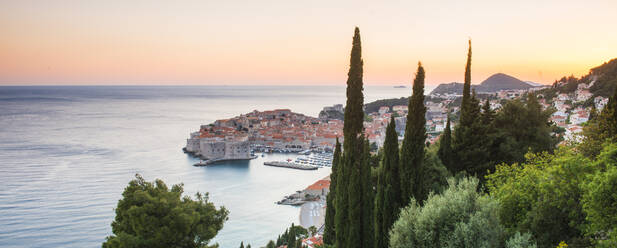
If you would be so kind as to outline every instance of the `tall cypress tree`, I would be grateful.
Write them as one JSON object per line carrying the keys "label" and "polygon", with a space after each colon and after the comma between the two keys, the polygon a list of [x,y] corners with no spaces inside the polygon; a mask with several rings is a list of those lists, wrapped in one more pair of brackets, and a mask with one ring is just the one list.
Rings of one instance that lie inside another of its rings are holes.
{"label": "tall cypress tree", "polygon": [[356,246],[362,239],[363,222],[362,216],[363,212],[362,189],[361,175],[363,156],[363,143],[364,139],[362,134],[364,113],[363,112],[363,84],[362,80],[363,72],[363,62],[361,54],[361,41],[359,28],[356,27],[354,32],[353,43],[351,52],[346,94],[347,98],[345,110],[344,125],[344,132],[343,153],[338,165],[337,174],[336,197],[335,203],[336,207],[335,212],[336,247],[341,248]]}
{"label": "tall cypress tree", "polygon": [[413,92],[408,105],[408,111],[407,120],[404,138],[401,149],[400,164],[399,168],[401,180],[401,200],[404,207],[410,202],[412,196],[419,202],[424,201],[424,190],[420,178],[422,175],[422,166],[424,158],[424,149],[426,137],[425,118],[426,108],[424,105],[424,86],[425,72],[420,62],[413,84]]}
{"label": "tall cypress tree", "polygon": [[371,177],[371,164],[370,143],[368,139],[364,139],[363,143],[362,160],[360,171],[361,175],[359,179],[362,191],[362,230],[361,234],[362,240],[362,247],[368,248],[372,248],[375,246],[374,235],[374,209],[375,194],[373,185],[373,181]]}
{"label": "tall cypress tree", "polygon": [[398,215],[401,205],[401,201],[399,169],[399,154],[398,135],[395,129],[396,125],[393,115],[386,129],[386,136],[383,148],[383,154],[381,168],[378,178],[377,187],[377,195],[375,201],[375,207],[374,212],[375,218],[374,222],[375,230],[375,247],[380,248],[387,248],[389,243],[389,231],[394,222],[398,219]]}
{"label": "tall cypress tree", "polygon": [[439,157],[446,168],[447,168],[452,171],[452,161],[453,157],[451,143],[451,131],[450,116],[448,111],[446,126],[443,133],[440,138],[440,146],[438,152]]}
{"label": "tall cypress tree", "polygon": [[330,177],[331,182],[330,185],[330,190],[327,196],[326,201],[327,206],[326,210],[325,223],[325,227],[323,237],[324,243],[332,245],[336,243],[335,220],[335,201],[336,195],[337,179],[339,164],[341,153],[341,145],[337,136],[335,150],[333,155],[332,170]]}
{"label": "tall cypress tree", "polygon": [[296,233],[294,225],[294,223],[292,223],[288,236],[287,243],[287,247],[290,248],[295,248],[296,242]]}
{"label": "tall cypress tree", "polygon": [[471,104],[470,106],[471,98],[471,63],[472,53],[471,44],[471,40],[469,40],[469,44],[468,53],[465,71],[464,80],[464,84],[462,100],[461,107],[460,106],[461,111],[460,122],[459,126],[471,126],[473,121],[473,116],[469,115]]}
{"label": "tall cypress tree", "polygon": [[472,175],[477,174],[478,169],[484,167],[489,154],[480,140],[483,140],[484,130],[480,117],[480,105],[474,90],[472,95],[471,92],[471,57],[472,53],[471,44],[470,40],[465,73],[465,78],[459,124],[455,127],[452,148],[454,157],[451,167],[453,175],[463,170]]}

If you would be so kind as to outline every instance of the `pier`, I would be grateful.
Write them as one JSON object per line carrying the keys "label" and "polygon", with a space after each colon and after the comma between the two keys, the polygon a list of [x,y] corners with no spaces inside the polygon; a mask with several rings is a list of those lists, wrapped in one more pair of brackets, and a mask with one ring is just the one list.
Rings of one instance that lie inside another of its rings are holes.
{"label": "pier", "polygon": [[318,167],[309,165],[306,165],[288,162],[276,161],[273,161],[269,162],[264,162],[264,165],[278,167],[290,168],[294,169],[307,170],[314,170],[318,169]]}

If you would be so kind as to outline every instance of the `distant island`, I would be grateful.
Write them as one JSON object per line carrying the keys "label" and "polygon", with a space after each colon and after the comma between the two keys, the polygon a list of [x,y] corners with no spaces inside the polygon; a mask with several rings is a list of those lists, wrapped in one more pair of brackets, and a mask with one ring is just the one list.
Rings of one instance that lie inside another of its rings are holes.
{"label": "distant island", "polygon": [[[472,89],[474,89],[479,93],[495,93],[499,91],[506,90],[527,90],[531,88],[539,87],[543,87],[546,85],[539,84],[532,82],[525,82],[516,78],[503,73],[496,73],[491,76],[478,85],[472,85]],[[462,94],[463,88],[463,83],[454,82],[450,83],[441,84],[430,93],[430,95],[458,95]]]}

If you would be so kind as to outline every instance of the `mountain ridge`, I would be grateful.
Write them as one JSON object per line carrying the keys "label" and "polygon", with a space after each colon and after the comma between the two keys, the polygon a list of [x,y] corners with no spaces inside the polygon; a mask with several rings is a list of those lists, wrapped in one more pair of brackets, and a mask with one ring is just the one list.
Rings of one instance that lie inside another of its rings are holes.
{"label": "mountain ridge", "polygon": [[[487,93],[493,93],[502,90],[514,90],[527,89],[535,87],[540,87],[540,85],[537,86],[523,81],[512,76],[508,75],[504,73],[495,73],[483,81],[479,84],[471,84],[472,89],[475,89],[478,93],[482,92]],[[437,86],[430,94],[461,94],[463,89],[464,83],[452,82],[450,83],[444,83]]]}

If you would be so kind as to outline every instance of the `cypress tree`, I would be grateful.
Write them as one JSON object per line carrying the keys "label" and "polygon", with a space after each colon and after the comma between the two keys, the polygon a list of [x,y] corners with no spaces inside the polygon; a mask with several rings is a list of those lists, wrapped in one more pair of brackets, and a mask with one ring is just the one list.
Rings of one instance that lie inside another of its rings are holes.
{"label": "cypress tree", "polygon": [[337,136],[335,150],[333,155],[332,170],[330,177],[331,182],[330,185],[330,190],[326,198],[326,206],[325,227],[323,237],[324,243],[332,245],[336,243],[335,221],[335,204],[337,181],[338,170],[341,153],[341,145]]}
{"label": "cypress tree", "polygon": [[335,206],[335,217],[336,247],[343,248],[355,246],[362,241],[363,220],[362,177],[363,143],[364,139],[362,134],[364,114],[363,111],[363,84],[362,80],[363,72],[363,62],[361,54],[361,44],[359,28],[356,27],[354,32],[353,43],[351,52],[346,94],[347,98],[345,110],[344,125],[344,138],[342,156],[337,166],[337,178]]}
{"label": "cypress tree", "polygon": [[413,84],[413,92],[408,105],[408,111],[406,127],[404,138],[401,149],[400,161],[401,195],[402,205],[405,206],[410,202],[412,196],[419,202],[424,201],[424,190],[420,178],[422,175],[422,165],[424,158],[424,148],[426,137],[425,118],[426,108],[424,105],[424,84],[425,72],[420,62],[418,68]]}
{"label": "cypress tree", "polygon": [[440,146],[438,152],[439,157],[446,168],[451,171],[454,170],[450,167],[452,166],[452,161],[453,157],[451,143],[451,131],[450,116],[448,111],[446,126],[442,135],[441,134],[440,142]]}
{"label": "cypress tree", "polygon": [[463,171],[473,175],[478,171],[482,171],[482,169],[485,165],[489,154],[481,141],[484,137],[484,129],[480,117],[480,109],[479,102],[476,96],[475,89],[471,94],[471,57],[472,53],[471,46],[471,41],[469,41],[469,47],[466,66],[464,87],[461,107],[460,120],[454,131],[454,138],[452,142],[452,147],[454,158],[450,167],[453,174]]}
{"label": "cypress tree", "polygon": [[288,238],[287,243],[287,247],[290,248],[295,248],[296,242],[296,234],[294,226],[294,223],[292,223],[291,227],[289,230]]}
{"label": "cypress tree", "polygon": [[371,164],[370,143],[368,139],[364,139],[362,155],[363,155],[360,172],[361,174],[360,182],[362,186],[362,203],[363,201],[362,210],[362,247],[371,248],[375,246],[374,235],[374,209],[375,194],[373,185],[373,181],[371,177]]}
{"label": "cypress tree", "polygon": [[380,248],[387,248],[389,243],[389,231],[394,222],[398,219],[398,213],[401,206],[401,201],[399,169],[399,154],[398,135],[395,129],[396,125],[393,115],[386,129],[386,135],[383,150],[383,154],[381,168],[378,178],[377,187],[377,195],[375,201],[375,207],[374,212],[375,218],[374,222],[375,230],[375,247]]}
{"label": "cypress tree", "polygon": [[471,126],[473,120],[473,116],[469,115],[471,104],[470,106],[471,98],[471,63],[472,53],[471,44],[471,40],[469,40],[469,44],[468,53],[465,71],[463,93],[461,106],[460,126]]}

